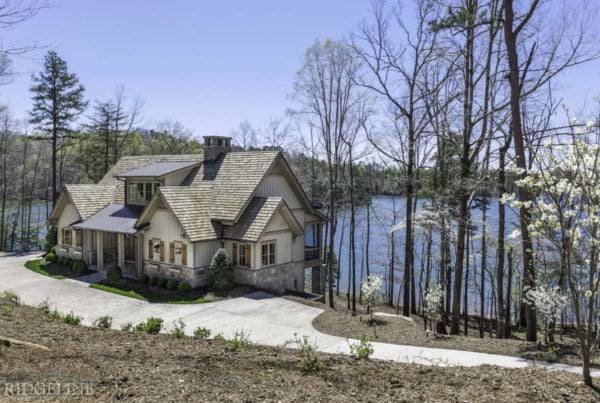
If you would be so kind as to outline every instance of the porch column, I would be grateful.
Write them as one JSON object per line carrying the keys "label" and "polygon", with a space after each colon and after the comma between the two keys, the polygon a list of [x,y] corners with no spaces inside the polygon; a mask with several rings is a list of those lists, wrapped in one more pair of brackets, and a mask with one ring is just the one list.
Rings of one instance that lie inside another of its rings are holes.
{"label": "porch column", "polygon": [[136,236],[136,250],[135,261],[137,276],[139,278],[142,276],[143,272],[144,250],[144,239],[142,234],[141,233],[137,235]]}
{"label": "porch column", "polygon": [[97,270],[103,270],[104,268],[103,253],[103,233],[100,231],[96,231],[96,250],[97,258],[96,256],[97,266]]}
{"label": "porch column", "polygon": [[124,239],[124,234],[120,233],[118,234],[117,235],[117,249],[118,261],[118,265],[124,272],[125,268],[125,252],[124,248],[125,244]]}

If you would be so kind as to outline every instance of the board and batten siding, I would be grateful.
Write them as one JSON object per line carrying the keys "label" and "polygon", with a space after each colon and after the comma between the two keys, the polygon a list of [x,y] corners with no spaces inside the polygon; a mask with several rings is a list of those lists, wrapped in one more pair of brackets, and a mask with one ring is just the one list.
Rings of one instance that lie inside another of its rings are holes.
{"label": "board and batten siding", "polygon": [[[64,208],[60,216],[58,223],[58,239],[59,245],[62,239],[61,233],[63,228],[67,227],[77,221],[81,220],[81,218],[75,207],[72,203],[67,203]],[[75,241],[73,235],[71,238],[71,242],[73,245]]]}
{"label": "board and batten siding", "polygon": [[[212,241],[198,242],[194,243],[194,267],[204,267],[209,266],[215,253],[220,247],[220,242],[216,240]],[[227,250],[230,254],[231,247]]]}
{"label": "board and batten siding", "polygon": [[[302,205],[299,199],[287,180],[284,175],[271,173],[263,178],[263,179],[257,188],[255,196],[260,197],[282,197],[288,206],[292,211],[296,209],[302,209]],[[303,225],[302,221],[300,224]]]}
{"label": "board and batten siding", "polygon": [[157,209],[150,221],[150,227],[145,233],[143,239],[144,251],[143,255],[145,259],[152,260],[149,254],[149,249],[148,244],[151,239],[159,239],[164,242],[164,263],[168,263],[170,258],[169,254],[170,252],[169,243],[177,241],[186,244],[186,260],[189,266],[193,259],[193,249],[188,239],[184,237],[184,233],[183,229],[174,216],[168,209]]}
{"label": "board and batten siding", "polygon": [[276,242],[276,265],[292,262],[292,232],[288,229],[287,231],[269,232],[264,233],[259,240],[256,256],[253,259],[254,267],[263,267],[261,262],[262,244],[274,241]]}

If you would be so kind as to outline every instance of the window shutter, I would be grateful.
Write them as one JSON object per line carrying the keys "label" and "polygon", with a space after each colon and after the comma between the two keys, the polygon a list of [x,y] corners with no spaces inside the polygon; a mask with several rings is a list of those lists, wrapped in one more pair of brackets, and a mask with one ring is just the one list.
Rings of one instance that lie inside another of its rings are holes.
{"label": "window shutter", "polygon": [[[173,264],[174,262],[174,243],[172,242],[170,242],[169,247],[169,263]],[[161,259],[162,261],[162,258]]]}
{"label": "window shutter", "polygon": [[181,258],[181,262],[183,266],[187,266],[187,246],[186,244],[182,244],[181,249],[181,254],[182,252]]}
{"label": "window shutter", "polygon": [[233,266],[237,266],[238,264],[238,244],[234,242],[232,248],[232,262]]}
{"label": "window shutter", "polygon": [[251,268],[251,246],[250,244],[246,244],[245,247],[245,252],[246,266],[247,268]]}
{"label": "window shutter", "polygon": [[151,260],[153,259],[153,242],[154,241],[150,240],[148,242],[148,259]]}
{"label": "window shutter", "polygon": [[62,229],[61,232],[61,240],[60,242],[63,246],[64,244],[64,229]]}
{"label": "window shutter", "polygon": [[160,262],[164,262],[164,241],[160,241]]}

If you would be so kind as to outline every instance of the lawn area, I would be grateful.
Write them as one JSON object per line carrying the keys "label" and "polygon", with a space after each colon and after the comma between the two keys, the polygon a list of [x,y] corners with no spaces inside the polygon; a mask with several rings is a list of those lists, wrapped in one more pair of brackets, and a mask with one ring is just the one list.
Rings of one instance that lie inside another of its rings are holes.
{"label": "lawn area", "polygon": [[120,284],[90,284],[89,288],[92,288],[128,297],[155,303],[186,304],[196,304],[210,302],[201,297],[199,291],[193,290],[186,292],[171,291],[148,286],[144,284],[128,282]]}
{"label": "lawn area", "polygon": [[[63,265],[56,263],[46,263],[44,259],[36,259],[25,262],[25,266],[26,268],[35,272],[39,274],[51,277],[57,279],[61,279],[78,277],[83,274],[78,273],[69,266]],[[84,275],[92,272],[87,272],[82,275]]]}

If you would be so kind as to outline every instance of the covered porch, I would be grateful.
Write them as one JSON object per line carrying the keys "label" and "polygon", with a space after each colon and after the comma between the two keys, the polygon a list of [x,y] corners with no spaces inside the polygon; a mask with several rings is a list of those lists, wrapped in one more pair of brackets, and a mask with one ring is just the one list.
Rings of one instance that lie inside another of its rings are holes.
{"label": "covered porch", "polygon": [[143,245],[134,226],[141,209],[136,206],[127,206],[111,204],[100,211],[82,223],[78,224],[75,228],[83,231],[82,256],[89,269],[100,271],[104,271],[111,266],[119,266],[122,270],[124,277],[138,278],[142,271],[143,253]]}

